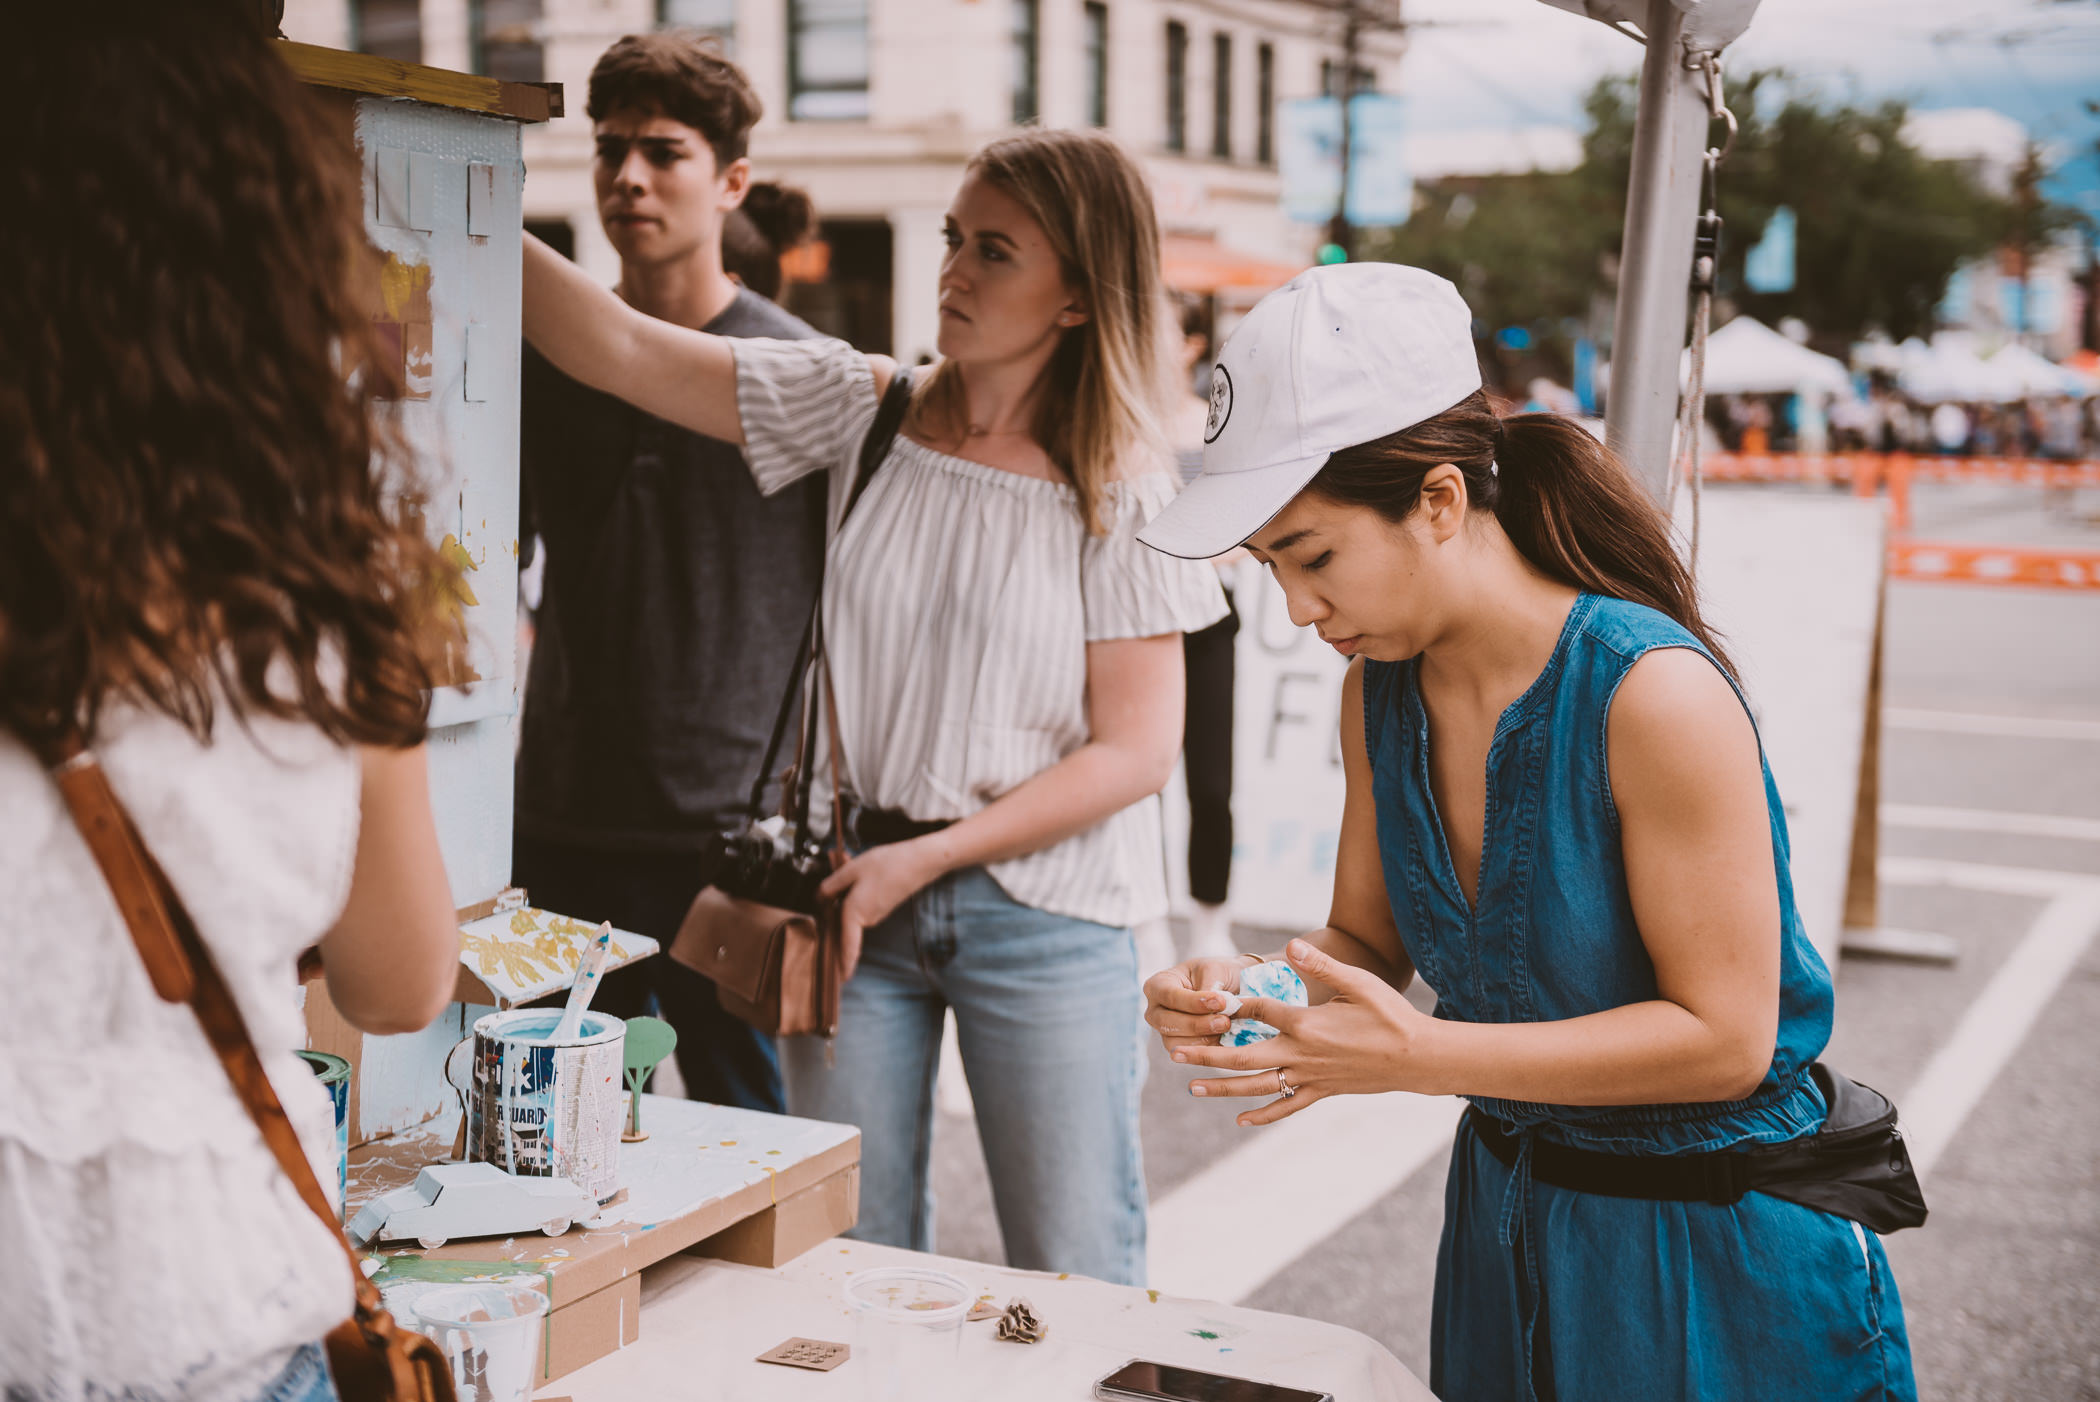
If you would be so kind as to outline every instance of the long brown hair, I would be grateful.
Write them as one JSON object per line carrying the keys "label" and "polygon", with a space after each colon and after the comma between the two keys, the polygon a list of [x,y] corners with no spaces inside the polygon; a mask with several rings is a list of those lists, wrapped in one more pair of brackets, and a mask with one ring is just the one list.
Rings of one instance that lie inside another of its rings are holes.
{"label": "long brown hair", "polygon": [[1572,587],[1645,605],[1673,619],[1691,633],[1732,677],[1736,671],[1717,635],[1700,614],[1694,580],[1673,546],[1668,521],[1618,458],[1577,422],[1548,412],[1498,417],[1483,391],[1476,391],[1454,407],[1410,428],[1334,453],[1307,488],[1339,504],[1369,507],[1391,522],[1403,521],[1415,510],[1424,478],[1435,467],[1449,462],[1462,472],[1472,508],[1489,510],[1521,555],[1542,574]]}
{"label": "long brown hair", "polygon": [[[1043,377],[1031,434],[1077,490],[1082,518],[1096,534],[1108,529],[1099,509],[1108,484],[1145,456],[1167,458],[1161,414],[1171,373],[1167,342],[1171,322],[1162,276],[1158,225],[1148,183],[1133,159],[1112,138],[1097,132],[1031,128],[990,143],[975,155],[968,170],[1020,203],[1045,233],[1071,285],[1083,290],[1088,316],[1063,334]],[[936,441],[961,437],[968,424],[958,366],[943,361],[915,394],[909,426],[916,435]]]}
{"label": "long brown hair", "polygon": [[215,706],[312,722],[338,741],[407,746],[423,737],[430,675],[416,637],[447,570],[401,514],[400,494],[412,485],[395,437],[375,424],[373,396],[399,388],[352,283],[365,249],[348,123],[332,124],[240,3],[118,0],[97,5],[27,6],[0,47],[0,89],[29,96],[11,138],[0,147],[0,420],[0,725],[35,742],[94,719],[116,697],[157,708],[207,739]]}

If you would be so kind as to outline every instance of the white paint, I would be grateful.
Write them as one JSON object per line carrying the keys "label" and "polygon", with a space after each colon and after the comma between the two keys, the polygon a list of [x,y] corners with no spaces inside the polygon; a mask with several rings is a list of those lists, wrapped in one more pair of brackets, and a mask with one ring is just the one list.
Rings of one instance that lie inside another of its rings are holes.
{"label": "white paint", "polygon": [[1888,728],[1939,733],[1975,734],[2008,738],[2100,741],[2100,721],[2075,719],[1945,711],[1928,709],[1886,707],[1883,712],[1884,723]]}
{"label": "white paint", "polygon": [[1888,826],[1933,830],[1991,832],[2022,836],[2100,841],[2100,820],[2053,815],[1926,805],[1882,804],[1879,811],[1880,822]]}
{"label": "white paint", "polygon": [[2049,899],[2086,890],[2100,883],[2100,877],[2057,870],[2014,867],[1945,859],[1885,856],[1879,862],[1880,880],[1889,885],[1935,886],[1944,885],[2001,894]]}
{"label": "white paint", "polygon": [[[1373,1096],[1339,1096],[1313,1105],[1271,1126],[1245,1130],[1246,1142],[1173,1190],[1152,1207],[1149,1227],[1150,1285],[1166,1292],[1237,1302],[1375,1204],[1443,1150],[1452,1137],[1465,1103],[1456,1097],[1430,1097],[1398,1092]],[[1289,1228],[1241,1235],[1229,1229],[1253,1211]],[[1230,1109],[1253,1108],[1260,1101],[1234,1101]]]}
{"label": "white paint", "polygon": [[2067,887],[2046,906],[2025,937],[1965,1011],[1948,1040],[1934,1054],[1901,1104],[1903,1126],[1918,1175],[1926,1179],[1965,1121],[2025,1039],[2042,1012],[2100,932],[2100,879],[2086,879]]}

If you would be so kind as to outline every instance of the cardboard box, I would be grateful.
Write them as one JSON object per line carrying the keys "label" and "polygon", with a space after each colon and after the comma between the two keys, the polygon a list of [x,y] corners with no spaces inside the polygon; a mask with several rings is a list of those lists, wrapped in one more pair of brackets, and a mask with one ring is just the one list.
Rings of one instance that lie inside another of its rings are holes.
{"label": "cardboard box", "polygon": [[857,1161],[841,1172],[835,1173],[689,1248],[688,1254],[715,1258],[758,1267],[777,1268],[849,1229],[857,1222],[860,1175]]}
{"label": "cardboard box", "polygon": [[636,1342],[639,1336],[640,1308],[640,1277],[637,1273],[551,1312],[539,1383],[543,1384]]}

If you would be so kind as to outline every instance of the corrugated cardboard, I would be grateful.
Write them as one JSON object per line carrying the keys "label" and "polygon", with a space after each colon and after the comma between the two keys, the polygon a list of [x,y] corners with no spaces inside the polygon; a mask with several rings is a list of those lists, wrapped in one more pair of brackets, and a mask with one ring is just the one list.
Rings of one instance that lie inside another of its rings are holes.
{"label": "corrugated cardboard", "polygon": [[551,1312],[548,1321],[548,1336],[539,1383],[545,1383],[636,1342],[639,1336],[640,1306],[640,1276],[638,1272]]}

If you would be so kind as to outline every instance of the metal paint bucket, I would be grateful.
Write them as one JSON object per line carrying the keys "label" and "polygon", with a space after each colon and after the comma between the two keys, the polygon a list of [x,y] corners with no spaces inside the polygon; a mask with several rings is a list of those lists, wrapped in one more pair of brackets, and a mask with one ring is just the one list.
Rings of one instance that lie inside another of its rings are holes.
{"label": "metal paint bucket", "polygon": [[621,1019],[598,1013],[585,1013],[577,1038],[558,1045],[547,1041],[561,1017],[561,1009],[530,1009],[489,1014],[474,1023],[467,1107],[466,1160],[487,1162],[517,1175],[566,1177],[602,1203],[619,1192],[618,1149],[625,1113],[622,1085],[625,1027]]}
{"label": "metal paint bucket", "polygon": [[335,1132],[335,1153],[338,1181],[338,1208],[343,1207],[346,1198],[349,1100],[352,1065],[343,1057],[330,1053],[302,1050],[297,1053],[310,1067],[325,1090],[329,1093],[333,1105]]}

